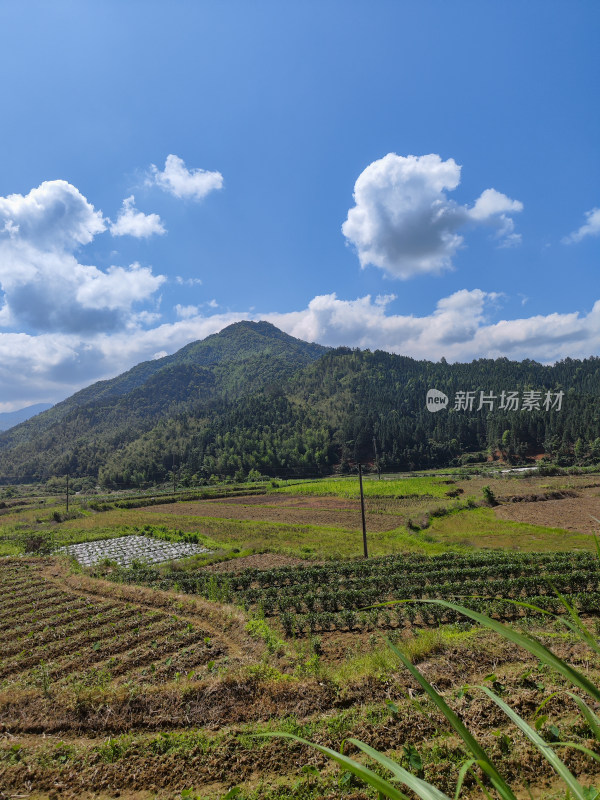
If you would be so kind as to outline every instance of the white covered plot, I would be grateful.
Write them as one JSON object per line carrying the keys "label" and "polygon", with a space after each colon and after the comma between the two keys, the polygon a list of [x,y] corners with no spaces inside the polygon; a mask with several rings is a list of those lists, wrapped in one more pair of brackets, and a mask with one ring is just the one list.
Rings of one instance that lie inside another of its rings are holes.
{"label": "white covered plot", "polygon": [[144,536],[130,535],[116,538],[82,543],[61,547],[55,552],[73,557],[83,566],[91,566],[107,559],[117,562],[121,566],[129,566],[134,559],[147,564],[161,563],[210,551],[201,545],[181,542],[171,542]]}

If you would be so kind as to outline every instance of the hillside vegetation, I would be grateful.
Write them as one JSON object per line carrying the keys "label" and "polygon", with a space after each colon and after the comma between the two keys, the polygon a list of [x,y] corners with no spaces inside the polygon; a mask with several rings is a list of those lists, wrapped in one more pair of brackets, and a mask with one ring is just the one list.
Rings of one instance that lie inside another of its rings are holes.
{"label": "hillside vegetation", "polygon": [[[44,480],[56,474],[88,475],[108,486],[138,485],[167,480],[175,462],[182,484],[206,481],[211,475],[244,477],[252,470],[271,476],[330,474],[333,470],[344,472],[359,460],[389,470],[409,470],[453,465],[491,453],[515,464],[528,455],[546,454],[561,465],[600,461],[600,359],[565,360],[548,367],[533,361],[512,362],[505,358],[477,360],[469,364],[434,363],[386,353],[324,347],[294,339],[268,323],[241,322],[201,341],[192,343],[171,356],[139,365],[117,378],[92,385],[44,413],[0,435],[0,480]],[[539,409],[507,411],[498,409],[500,393],[539,391]],[[432,387],[449,396],[449,407],[435,414],[428,412],[424,397]],[[454,410],[454,398],[460,392],[474,392],[473,409]],[[562,394],[560,407],[543,408],[545,393]],[[480,393],[497,396],[493,410],[486,404],[478,411]]]}

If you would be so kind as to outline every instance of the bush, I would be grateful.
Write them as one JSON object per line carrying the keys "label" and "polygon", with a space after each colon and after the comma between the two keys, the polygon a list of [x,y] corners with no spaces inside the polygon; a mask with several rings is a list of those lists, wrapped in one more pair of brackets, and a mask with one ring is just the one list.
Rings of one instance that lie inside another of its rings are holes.
{"label": "bush", "polygon": [[52,553],[54,549],[54,541],[52,533],[48,532],[39,532],[41,533],[26,534],[23,540],[23,544],[24,552],[28,554],[45,555]]}
{"label": "bush", "polygon": [[493,491],[488,484],[482,487],[483,498],[485,503],[490,506],[495,506],[499,504]]}
{"label": "bush", "polygon": [[246,630],[253,638],[263,640],[269,652],[280,654],[284,652],[285,648],[285,644],[273,630],[269,626],[263,619],[251,619],[246,625]]}

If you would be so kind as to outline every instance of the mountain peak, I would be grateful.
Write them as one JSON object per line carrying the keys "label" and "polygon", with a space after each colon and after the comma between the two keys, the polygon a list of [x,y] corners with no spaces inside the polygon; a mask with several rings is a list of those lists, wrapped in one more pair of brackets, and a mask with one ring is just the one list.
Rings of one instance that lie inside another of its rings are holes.
{"label": "mountain peak", "polygon": [[289,335],[268,321],[263,320],[257,321],[243,320],[229,325],[220,331],[205,338],[188,344],[172,356],[166,357],[170,361],[193,360],[197,363],[211,363],[225,359],[237,360],[257,356],[262,352],[276,353],[290,357],[301,354],[311,360],[325,353],[330,348],[314,343],[310,343]]}
{"label": "mountain peak", "polygon": [[[208,337],[205,341],[214,337],[221,337],[238,336],[245,333],[258,334],[263,337],[271,338],[275,340],[290,342],[302,342],[302,344],[308,344],[303,340],[301,340],[286,333],[271,323],[265,320],[254,321],[250,320],[243,320],[228,325],[219,332]],[[323,350],[328,349],[323,346]]]}
{"label": "mountain peak", "polygon": [[222,329],[220,333],[233,332],[233,331],[247,329],[267,333],[281,333],[283,332],[271,323],[265,320],[254,321],[252,320],[242,320],[231,324]]}

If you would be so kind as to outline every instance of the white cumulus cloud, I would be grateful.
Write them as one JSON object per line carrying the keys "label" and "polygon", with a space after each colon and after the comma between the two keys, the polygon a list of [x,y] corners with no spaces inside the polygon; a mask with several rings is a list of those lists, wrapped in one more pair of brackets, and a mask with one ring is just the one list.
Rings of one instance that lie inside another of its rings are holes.
{"label": "white cumulus cloud", "polygon": [[45,181],[38,187],[31,190],[27,195],[13,194],[6,197],[0,197],[0,242],[7,238],[18,239],[35,247],[71,251],[82,245],[90,243],[95,235],[105,230],[106,224],[101,212],[97,211],[74,186],[63,180]]}
{"label": "white cumulus cloud", "polygon": [[252,315],[254,319],[264,318],[296,337],[333,346],[345,345],[386,351],[436,361],[443,356],[450,361],[466,361],[484,357],[495,358],[504,356],[517,360],[529,358],[545,363],[552,363],[566,357],[583,358],[597,353],[600,348],[600,300],[596,301],[588,313],[553,313],[509,320],[491,321],[501,295],[476,289],[463,289],[439,300],[430,314],[420,316],[388,313],[387,305],[372,299],[369,295],[353,300],[341,300],[334,294],[315,297],[304,310],[283,314]]}
{"label": "white cumulus cloud", "polygon": [[123,205],[116,221],[110,225],[110,231],[113,236],[131,235],[136,238],[146,238],[155,234],[161,235],[167,232],[158,214],[152,213],[147,215],[139,211],[135,207],[135,197],[132,195],[123,201]]}
{"label": "white cumulus cloud", "polygon": [[223,177],[220,172],[197,169],[188,170],[183,160],[178,156],[171,154],[166,157],[164,170],[160,171],[155,165],[151,165],[151,177],[150,181],[176,197],[200,200],[213,191],[221,189],[223,185]]}
{"label": "white cumulus cloud", "polygon": [[594,208],[589,211],[585,212],[586,221],[579,229],[568,236],[563,238],[563,243],[568,244],[577,243],[589,236],[596,236],[600,235],[600,208]]}
{"label": "white cumulus cloud", "polygon": [[[3,388],[2,402],[8,407],[17,408],[39,401],[55,402],[94,381],[114,376],[140,362],[172,353],[191,341],[202,339],[234,322],[244,319],[265,319],[295,337],[332,346],[348,346],[382,350],[437,362],[443,355],[450,361],[468,361],[483,357],[532,358],[546,364],[568,357],[583,358],[600,351],[600,300],[596,301],[589,312],[552,313],[512,319],[497,319],[499,294],[474,288],[460,290],[440,299],[429,313],[420,316],[391,312],[394,295],[360,297],[352,300],[339,298],[335,293],[314,297],[305,308],[290,312],[248,311],[203,314],[193,307],[182,306],[183,314],[177,321],[144,328],[139,318],[133,318],[128,329],[30,334],[0,332],[0,384]],[[112,302],[110,292],[103,301]]]}
{"label": "white cumulus cloud", "polygon": [[25,196],[15,195],[0,198],[0,288],[3,293],[0,315],[0,326],[25,328],[40,332],[94,332],[124,328],[131,325],[135,318],[133,304],[149,300],[166,279],[152,274],[151,268],[134,264],[128,267],[112,266],[106,271],[79,262],[76,252],[82,245],[89,244],[97,234],[105,230],[106,223],[103,217],[74,186],[63,180],[45,182]]}
{"label": "white cumulus cloud", "polygon": [[355,206],[349,210],[342,231],[347,240],[355,247],[362,267],[372,264],[383,269],[393,276],[405,279],[421,274],[438,273],[452,266],[452,259],[465,240],[458,230],[470,223],[493,225],[501,245],[516,244],[518,240],[511,214],[522,210],[522,204],[493,189],[485,190],[471,208],[458,204],[445,193],[456,189],[460,182],[461,167],[451,158],[444,162],[438,154],[400,156],[390,152],[384,157],[371,163],[359,176],[354,187]]}

